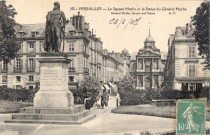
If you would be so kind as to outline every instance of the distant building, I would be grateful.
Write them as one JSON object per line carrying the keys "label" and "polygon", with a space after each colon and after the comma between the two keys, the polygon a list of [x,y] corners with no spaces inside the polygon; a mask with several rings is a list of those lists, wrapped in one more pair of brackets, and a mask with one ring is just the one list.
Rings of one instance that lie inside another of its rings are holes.
{"label": "distant building", "polygon": [[136,83],[136,88],[138,89],[157,88],[161,87],[163,80],[163,74],[164,64],[165,60],[161,58],[161,54],[160,49],[156,48],[155,43],[155,41],[152,36],[151,38],[150,31],[149,29],[149,34],[147,38],[145,39],[144,46],[142,49],[140,49],[136,56],[136,57],[135,61],[131,60],[131,67],[132,71],[131,72],[134,76],[137,82]]}
{"label": "distant building", "polygon": [[208,70],[203,71],[203,67],[205,67],[201,64],[203,63],[205,59],[198,55],[199,53],[198,49],[198,45],[195,40],[195,39],[194,35],[193,37],[194,29],[191,24],[186,24],[186,27],[176,27],[176,29],[175,34],[173,34],[169,35],[168,44],[168,53],[165,67],[164,71],[165,77],[165,85],[168,89],[189,90],[193,91],[197,89],[198,90],[205,86],[209,86],[210,80],[210,71]]}
{"label": "distant building", "polygon": [[[111,77],[111,80],[108,81],[116,82],[115,83],[120,81],[128,72],[129,74],[129,65],[130,57],[129,53],[125,48],[124,50],[123,48],[122,53],[115,52],[113,51],[110,53],[108,53],[109,57],[113,59],[112,61],[114,62],[115,60],[114,68],[113,72],[110,72],[110,74],[108,73]],[[107,73],[109,71],[108,69]]]}
{"label": "distant building", "polygon": [[[64,53],[68,54],[68,58],[72,60],[69,64],[69,89],[76,89],[80,84],[80,83],[86,75],[92,76],[98,79],[99,82],[106,83],[114,81],[114,77],[117,75],[118,80],[122,78],[125,72],[123,67],[124,65],[124,61],[121,61],[111,56],[108,52],[108,50],[103,49],[103,43],[100,38],[96,37],[93,32],[89,31],[89,24],[85,22],[84,17],[78,13],[79,14],[70,18],[70,22],[67,23],[65,31],[65,37],[62,42],[62,49]],[[18,58],[12,60],[10,64],[6,64],[2,61],[0,61],[0,86],[2,86],[19,89],[20,88],[34,89],[35,87],[39,87],[40,69],[39,63],[36,59],[44,50],[43,46],[44,44],[45,28],[45,24],[24,24],[21,26],[16,26],[16,32],[17,42],[20,47],[18,54]],[[64,48],[63,46],[64,42]]]}

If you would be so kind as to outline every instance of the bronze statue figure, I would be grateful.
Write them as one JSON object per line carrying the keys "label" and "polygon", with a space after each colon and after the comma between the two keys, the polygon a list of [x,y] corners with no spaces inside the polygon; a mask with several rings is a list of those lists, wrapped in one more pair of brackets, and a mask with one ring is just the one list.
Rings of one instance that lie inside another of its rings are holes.
{"label": "bronze statue figure", "polygon": [[54,7],[52,11],[49,11],[46,17],[47,21],[46,19],[45,37],[45,43],[44,50],[47,52],[61,52],[61,34],[65,35],[64,34],[65,30],[66,20],[65,15],[63,11],[60,11],[60,4],[59,2],[55,2],[54,5]]}

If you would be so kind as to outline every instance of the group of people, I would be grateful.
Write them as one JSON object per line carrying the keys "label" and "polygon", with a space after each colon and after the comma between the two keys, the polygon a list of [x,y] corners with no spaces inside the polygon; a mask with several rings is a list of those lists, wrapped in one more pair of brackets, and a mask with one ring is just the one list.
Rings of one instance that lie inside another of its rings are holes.
{"label": "group of people", "polygon": [[97,108],[100,108],[98,109],[102,108],[103,109],[105,105],[107,107],[108,106],[109,96],[108,92],[104,92],[103,94],[99,94],[97,101]]}

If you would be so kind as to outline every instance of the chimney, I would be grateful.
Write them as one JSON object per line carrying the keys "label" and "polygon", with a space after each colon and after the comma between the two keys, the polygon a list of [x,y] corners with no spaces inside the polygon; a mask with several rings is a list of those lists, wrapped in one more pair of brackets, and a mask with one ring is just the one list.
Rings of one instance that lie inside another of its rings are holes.
{"label": "chimney", "polygon": [[178,37],[183,35],[181,29],[181,27],[176,27],[176,30],[175,35]]}

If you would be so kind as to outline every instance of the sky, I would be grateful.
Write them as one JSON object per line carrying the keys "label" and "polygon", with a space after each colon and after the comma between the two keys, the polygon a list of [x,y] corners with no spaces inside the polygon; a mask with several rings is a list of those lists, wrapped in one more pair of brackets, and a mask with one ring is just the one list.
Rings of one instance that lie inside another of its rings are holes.
{"label": "sky", "polygon": [[[100,37],[103,43],[103,48],[110,51],[121,52],[125,48],[130,52],[128,53],[136,52],[144,46],[144,42],[149,33],[149,27],[151,32],[151,36],[154,38],[156,47],[163,51],[168,51],[167,45],[169,34],[174,34],[176,26],[184,26],[191,20],[191,16],[195,15],[197,6],[198,8],[202,1],[200,0],[187,0],[183,1],[179,0],[132,0],[86,0],[57,0],[60,4],[60,9],[64,11],[65,15],[68,19],[79,12],[81,15],[85,16],[85,20],[90,26],[90,31],[92,28],[94,33],[98,37]],[[47,12],[52,10],[54,5],[55,0],[7,0],[7,4],[12,4],[18,13],[15,17],[16,22],[22,24],[26,24],[45,23],[46,19]],[[93,10],[84,10],[83,6],[85,7]],[[145,10],[141,9],[144,8]],[[115,14],[120,13],[122,14]]]}

